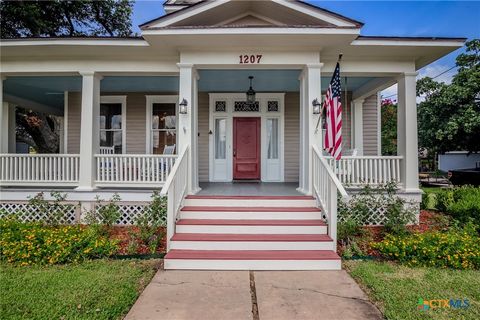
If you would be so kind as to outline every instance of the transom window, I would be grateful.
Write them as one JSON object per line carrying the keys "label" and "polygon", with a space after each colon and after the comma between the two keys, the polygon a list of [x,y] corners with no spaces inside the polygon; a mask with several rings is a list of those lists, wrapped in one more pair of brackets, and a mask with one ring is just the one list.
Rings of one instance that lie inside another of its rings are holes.
{"label": "transom window", "polygon": [[260,105],[258,101],[257,101],[253,104],[248,103],[245,101],[235,101],[234,104],[234,111],[237,112],[259,112],[260,110]]}
{"label": "transom window", "polygon": [[[152,154],[164,154],[169,149],[171,150],[176,144],[176,103],[153,103],[152,108],[151,135]],[[166,150],[167,146],[171,147]]]}

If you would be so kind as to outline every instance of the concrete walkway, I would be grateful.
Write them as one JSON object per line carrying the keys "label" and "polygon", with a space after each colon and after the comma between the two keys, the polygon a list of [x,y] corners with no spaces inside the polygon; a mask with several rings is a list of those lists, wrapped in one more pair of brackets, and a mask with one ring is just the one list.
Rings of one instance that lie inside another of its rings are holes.
{"label": "concrete walkway", "polygon": [[350,276],[344,271],[197,271],[167,271],[161,270],[155,276],[127,315],[125,319],[167,319],[210,320],[223,319],[236,320],[251,319],[255,320],[310,319],[344,319],[348,320],[363,319],[383,319],[381,313],[368,300],[364,293]]}

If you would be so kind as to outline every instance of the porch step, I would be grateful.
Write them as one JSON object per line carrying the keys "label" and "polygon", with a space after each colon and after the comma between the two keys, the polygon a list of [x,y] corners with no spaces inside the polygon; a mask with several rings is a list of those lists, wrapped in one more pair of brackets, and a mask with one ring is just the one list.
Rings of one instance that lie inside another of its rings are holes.
{"label": "porch step", "polygon": [[225,207],[203,206],[187,206],[182,208],[179,216],[183,219],[247,219],[270,220],[278,219],[283,220],[295,219],[302,220],[321,219],[321,210],[314,207],[285,207],[281,208],[275,207]]}
{"label": "porch step", "polygon": [[171,249],[209,250],[334,250],[333,240],[327,234],[206,234],[196,233],[198,234],[177,233],[171,238]]}
{"label": "porch step", "polygon": [[321,220],[253,220],[215,219],[180,219],[176,225],[176,233],[223,233],[246,234],[326,234],[327,230],[326,224]]}
{"label": "porch step", "polygon": [[165,258],[165,269],[254,270],[337,270],[341,268],[340,259],[335,252],[336,245],[327,232],[327,225],[322,219],[322,211],[317,208],[315,198],[299,196],[201,196],[186,196],[184,205],[179,214],[179,219],[176,223],[175,233],[170,240],[170,250]]}
{"label": "porch step", "polygon": [[186,196],[184,203],[185,206],[210,206],[214,203],[215,206],[224,207],[316,207],[316,201],[314,198],[306,196],[201,196],[195,195],[197,196]]}
{"label": "porch step", "polygon": [[172,249],[165,257],[164,263],[165,269],[199,269],[222,270],[338,270],[342,267],[340,258],[334,251],[328,250],[188,250]]}

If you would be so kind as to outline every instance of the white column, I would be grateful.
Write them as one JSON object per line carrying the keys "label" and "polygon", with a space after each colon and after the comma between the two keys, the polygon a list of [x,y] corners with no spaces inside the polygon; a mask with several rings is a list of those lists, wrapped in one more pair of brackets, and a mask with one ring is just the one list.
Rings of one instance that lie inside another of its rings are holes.
{"label": "white column", "polygon": [[299,167],[299,186],[297,190],[302,193],[308,193],[308,157],[309,153],[308,146],[309,148],[308,139],[308,124],[307,126],[308,118],[308,107],[305,102],[306,100],[305,69],[299,77],[300,85],[300,111],[300,124],[300,142]]}
{"label": "white column", "polygon": [[178,63],[177,65],[180,71],[179,90],[179,102],[186,100],[188,104],[186,115],[178,113],[179,118],[178,139],[178,152],[181,152],[188,145],[190,149],[188,163],[189,172],[188,173],[188,193],[198,192],[197,163],[196,145],[197,140],[196,136],[198,132],[196,128],[197,108],[196,86],[194,83],[197,79],[193,64],[183,63]]}
{"label": "white column", "polygon": [[9,108],[8,103],[3,100],[3,88],[4,80],[7,78],[3,76],[0,76],[0,153],[8,153],[8,118]]}
{"label": "white column", "polygon": [[353,125],[354,129],[353,140],[353,146],[357,151],[357,155],[362,156],[363,154],[363,105],[364,101],[363,99],[353,100]]}
{"label": "white column", "polygon": [[100,82],[102,77],[94,72],[79,72],[82,76],[82,95],[81,110],[80,151],[80,172],[79,185],[77,190],[88,191],[95,189],[95,169],[94,154],[98,152],[99,148],[99,127],[100,105]]}
{"label": "white column", "polygon": [[417,73],[406,73],[398,78],[398,100],[397,123],[397,154],[404,157],[401,163],[401,177],[405,191],[418,191],[418,146],[417,123],[416,88],[416,79]]}
{"label": "white column", "polygon": [[324,63],[317,63],[315,64],[308,64],[305,69],[306,81],[306,98],[304,102],[304,107],[308,112],[307,117],[308,133],[309,137],[308,142],[308,173],[307,177],[308,181],[308,189],[307,194],[311,195],[313,192],[313,183],[311,177],[313,171],[312,164],[312,146],[316,145],[321,152],[323,148],[322,133],[321,123],[318,122],[321,115],[314,115],[312,102],[316,99],[320,102],[322,101],[321,86],[321,69]]}

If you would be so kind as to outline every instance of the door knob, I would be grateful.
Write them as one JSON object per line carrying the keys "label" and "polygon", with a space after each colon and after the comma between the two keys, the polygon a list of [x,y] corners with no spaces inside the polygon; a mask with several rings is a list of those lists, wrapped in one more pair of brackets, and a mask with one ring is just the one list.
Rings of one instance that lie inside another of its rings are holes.
{"label": "door knob", "polygon": [[233,156],[236,157],[236,151],[234,149],[233,154]]}

